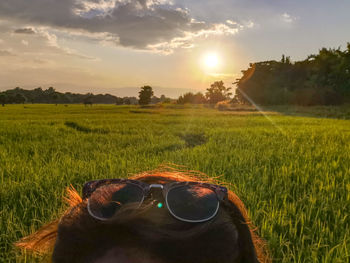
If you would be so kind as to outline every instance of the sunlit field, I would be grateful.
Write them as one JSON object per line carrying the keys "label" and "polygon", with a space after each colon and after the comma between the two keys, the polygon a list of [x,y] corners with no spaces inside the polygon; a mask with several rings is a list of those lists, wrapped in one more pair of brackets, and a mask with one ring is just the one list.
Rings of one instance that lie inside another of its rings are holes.
{"label": "sunlit field", "polygon": [[248,208],[252,221],[258,228],[258,232],[267,242],[275,262],[348,262],[350,257],[350,216],[350,120],[333,119],[283,115],[271,112],[266,117],[256,112],[226,112],[200,107],[167,106],[159,108],[141,108],[134,106],[96,105],[86,107],[82,105],[8,105],[0,108],[0,262],[34,262],[28,255],[22,256],[13,249],[13,242],[37,229],[44,223],[56,218],[65,207],[62,198],[66,187],[71,184],[79,190],[85,181],[100,178],[123,178],[135,173],[157,168],[161,164],[171,163],[202,171],[210,176],[218,176],[236,192]]}

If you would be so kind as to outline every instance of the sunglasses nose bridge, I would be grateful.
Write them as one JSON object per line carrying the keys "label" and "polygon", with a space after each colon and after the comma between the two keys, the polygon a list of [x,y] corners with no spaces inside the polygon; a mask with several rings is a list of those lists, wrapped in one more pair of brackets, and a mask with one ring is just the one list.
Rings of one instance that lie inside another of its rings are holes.
{"label": "sunglasses nose bridge", "polygon": [[159,188],[163,190],[164,186],[161,184],[151,184],[149,187],[149,189],[155,188]]}
{"label": "sunglasses nose bridge", "polygon": [[159,189],[160,189],[163,195],[163,197],[165,197],[164,188],[165,190],[164,185],[160,184],[150,184],[147,190],[147,196],[149,192],[150,194],[150,192],[152,188]]}

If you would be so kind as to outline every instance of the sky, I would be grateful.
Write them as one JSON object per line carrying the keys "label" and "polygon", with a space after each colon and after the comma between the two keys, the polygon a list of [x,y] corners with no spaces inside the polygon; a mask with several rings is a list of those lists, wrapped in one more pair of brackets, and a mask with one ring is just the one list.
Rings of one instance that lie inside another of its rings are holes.
{"label": "sky", "polygon": [[157,96],[164,94],[171,97],[176,97],[188,91],[203,92],[215,81],[223,80],[227,86],[233,86],[233,82],[241,76],[241,71],[247,68],[249,63],[274,59],[279,60],[283,54],[290,56],[293,61],[305,59],[308,55],[317,53],[321,47],[344,48],[350,40],[350,0],[176,0],[0,0],[0,90],[18,87],[32,89],[38,87],[46,88],[52,86],[59,91],[105,93],[109,93],[119,96],[135,96],[142,85],[149,85],[153,87]]}

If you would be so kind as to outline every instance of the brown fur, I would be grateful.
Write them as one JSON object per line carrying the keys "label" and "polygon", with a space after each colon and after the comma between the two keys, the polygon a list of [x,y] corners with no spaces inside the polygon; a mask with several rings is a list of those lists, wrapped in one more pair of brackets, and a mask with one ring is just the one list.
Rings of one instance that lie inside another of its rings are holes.
{"label": "brown fur", "polygon": [[[78,240],[72,241],[72,245],[60,244],[57,239],[58,236],[63,239],[70,235],[71,229],[75,231],[77,236],[82,235],[83,240],[91,238],[84,236],[87,229],[94,229],[96,223],[94,219],[86,215],[86,203],[79,195],[75,189],[71,186],[67,191],[67,196],[63,199],[70,205],[61,219],[52,222],[44,226],[36,232],[28,236],[23,238],[14,245],[20,248],[42,254],[51,254],[54,250],[54,258],[60,258],[60,254],[67,254],[71,253],[71,257],[77,256],[73,246],[82,242]],[[254,232],[254,228],[250,222],[245,206],[238,196],[229,190],[228,200],[223,203],[223,207],[235,221],[234,223],[241,229],[247,228],[250,235],[243,235],[239,238],[247,240],[241,241],[247,244],[252,243],[254,247],[259,262],[264,263],[270,262],[265,243]],[[164,183],[172,181],[199,181],[213,183],[218,183],[216,178],[209,178],[204,174],[192,171],[171,170],[170,169],[147,172],[130,177],[131,179],[143,181],[147,183]],[[139,226],[137,230],[140,235],[144,232],[148,239],[152,240],[151,232],[146,228],[150,225],[142,222],[149,220],[153,224],[160,224],[163,219],[160,214],[160,217],[154,216],[150,219],[146,217],[142,219],[142,212],[147,213],[149,205],[146,204],[142,210],[133,215],[128,215],[127,220],[118,223],[127,225],[125,221],[129,222],[129,226],[133,221],[133,216]],[[178,238],[191,238],[193,234],[206,231],[206,227],[211,223],[209,222],[195,226],[189,231],[183,231],[177,236],[178,231],[176,229],[163,231],[161,227],[159,231],[153,231],[154,239],[161,237],[175,240]],[[78,251],[92,249],[88,243]],[[101,233],[106,230],[105,225],[98,228]],[[66,261],[61,260],[56,262],[75,262],[71,259]],[[242,249],[247,249],[247,252],[241,253],[251,253],[245,245]],[[92,239],[95,239],[95,233],[91,233]],[[67,249],[72,248],[72,251],[64,253]],[[213,242],[220,242],[220,240],[214,240]],[[120,236],[125,235],[120,232]],[[183,236],[185,232],[187,236]]]}

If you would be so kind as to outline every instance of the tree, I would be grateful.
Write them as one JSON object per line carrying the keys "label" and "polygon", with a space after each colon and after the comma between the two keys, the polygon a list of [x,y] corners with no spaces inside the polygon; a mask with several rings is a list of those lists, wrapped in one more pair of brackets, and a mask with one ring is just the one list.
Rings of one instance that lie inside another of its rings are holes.
{"label": "tree", "polygon": [[137,105],[138,103],[138,99],[135,97],[123,97],[124,104],[129,105]]}
{"label": "tree", "polygon": [[14,98],[14,102],[18,104],[23,104],[26,100],[26,98],[21,94],[16,94]]}
{"label": "tree", "polygon": [[193,101],[194,104],[203,104],[207,103],[207,101],[205,97],[201,92],[196,92],[198,93],[194,94]]}
{"label": "tree", "polygon": [[91,94],[89,94],[84,98],[83,102],[85,106],[89,105],[92,106],[93,104],[93,94],[89,93]]}
{"label": "tree", "polygon": [[202,104],[206,103],[206,99],[203,94],[199,92],[195,94],[191,93],[193,92],[189,92],[182,95],[180,96],[177,101],[178,104],[184,104],[188,103],[193,104]]}
{"label": "tree", "polygon": [[51,95],[55,93],[56,92],[54,88],[52,87],[50,87],[46,90],[44,91],[48,94],[52,94]]}
{"label": "tree", "polygon": [[143,86],[142,88],[141,86],[141,91],[139,93],[139,104],[142,105],[148,105],[151,101],[152,95],[153,97],[153,92],[152,87],[148,86]]}
{"label": "tree", "polygon": [[172,100],[164,95],[161,95],[160,100],[161,103],[170,103],[171,101]]}
{"label": "tree", "polygon": [[156,104],[161,102],[160,98],[156,97],[157,96],[152,96],[151,100],[151,104]]}
{"label": "tree", "polygon": [[205,95],[208,100],[209,103],[212,104],[216,104],[217,102],[229,99],[232,94],[231,92],[228,92],[232,89],[230,88],[226,88],[224,85],[223,81],[217,81],[212,84],[211,83],[211,87],[207,89],[207,91]]}
{"label": "tree", "polygon": [[8,102],[8,98],[7,98],[6,94],[0,93],[0,104],[4,107],[7,102]]}
{"label": "tree", "polygon": [[348,44],[347,49],[343,51],[340,48],[334,49],[321,48],[317,54],[308,56],[304,61],[292,62],[289,56],[282,56],[281,61],[266,61],[250,64],[249,69],[241,71],[244,75],[233,84],[237,84],[236,94],[235,98],[241,103],[252,103],[264,105],[291,104],[304,105],[308,106],[313,105],[337,105],[350,102],[350,44]]}
{"label": "tree", "polygon": [[124,103],[124,102],[123,98],[118,97],[114,100],[116,101],[116,105],[123,105]]}
{"label": "tree", "polygon": [[56,106],[57,106],[57,101],[59,97],[57,93],[55,92],[52,96],[52,98]]}
{"label": "tree", "polygon": [[[91,93],[85,94],[70,93],[70,92],[63,93],[57,92],[51,87],[46,90],[44,90],[40,87],[33,90],[26,90],[18,87],[13,89],[7,90],[1,93],[7,95],[6,104],[17,103],[22,103],[26,101],[32,103],[55,103],[56,105],[59,103],[83,103],[91,105],[92,103],[97,104],[95,103],[114,104],[117,97],[109,94],[99,94],[95,95]],[[138,102],[136,97],[130,97],[133,99],[133,103],[137,104]],[[24,96],[20,98],[19,95]],[[25,98],[23,102],[23,97]]]}
{"label": "tree", "polygon": [[125,105],[131,105],[131,100],[128,98],[123,98],[123,101]]}

